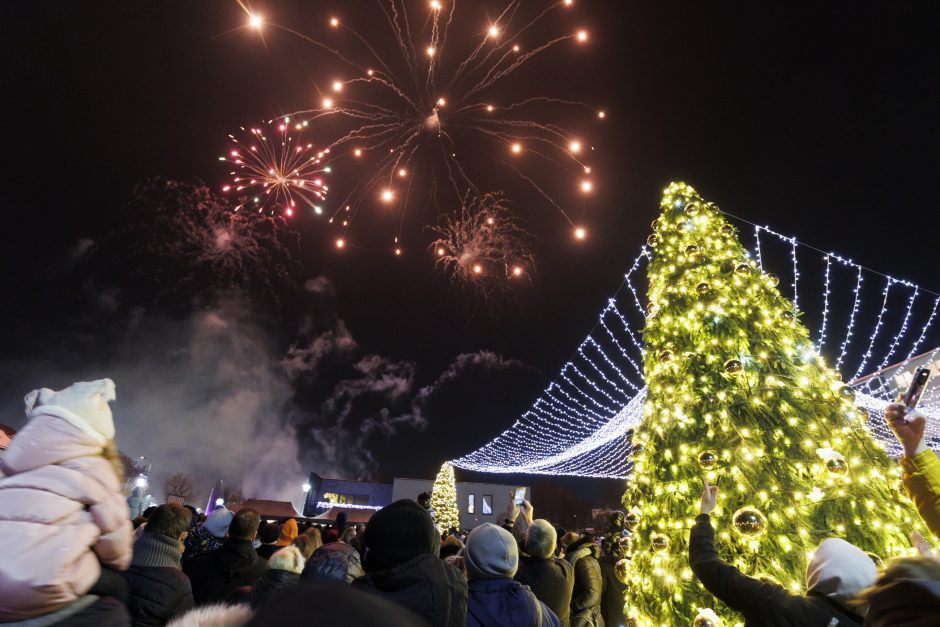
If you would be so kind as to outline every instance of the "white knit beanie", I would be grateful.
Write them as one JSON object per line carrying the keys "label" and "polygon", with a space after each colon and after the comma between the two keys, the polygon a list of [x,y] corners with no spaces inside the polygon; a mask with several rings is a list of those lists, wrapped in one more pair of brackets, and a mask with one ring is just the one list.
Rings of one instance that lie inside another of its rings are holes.
{"label": "white knit beanie", "polygon": [[874,562],[865,552],[844,540],[836,538],[827,538],[820,543],[807,567],[807,590],[817,592],[840,602],[844,603],[856,597],[858,593],[874,584],[877,576],[877,570]]}
{"label": "white knit beanie", "polygon": [[25,396],[26,413],[30,417],[42,414],[56,416],[65,420],[103,444],[115,438],[115,429],[112,414],[108,403],[116,399],[116,385],[110,378],[89,382],[77,382],[67,388],[59,391],[43,388],[31,392]]}

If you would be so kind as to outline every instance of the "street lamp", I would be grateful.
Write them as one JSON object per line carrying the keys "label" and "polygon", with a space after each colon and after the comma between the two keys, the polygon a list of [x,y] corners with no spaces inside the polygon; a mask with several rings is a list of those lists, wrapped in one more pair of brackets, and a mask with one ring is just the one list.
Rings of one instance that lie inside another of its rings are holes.
{"label": "street lamp", "polygon": [[220,497],[216,499],[215,504],[217,506],[223,506],[224,504],[224,499]]}
{"label": "street lamp", "polygon": [[311,485],[308,483],[304,483],[302,486],[302,490],[305,494],[309,492],[311,488]]}

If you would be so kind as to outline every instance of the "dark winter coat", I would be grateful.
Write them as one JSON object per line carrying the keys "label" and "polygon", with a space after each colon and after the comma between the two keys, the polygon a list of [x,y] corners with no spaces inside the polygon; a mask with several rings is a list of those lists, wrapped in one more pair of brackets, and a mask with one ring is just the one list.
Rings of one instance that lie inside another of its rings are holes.
{"label": "dark winter coat", "polygon": [[626,585],[616,577],[616,564],[619,560],[611,556],[606,556],[598,559],[601,569],[603,584],[603,588],[601,608],[605,624],[609,627],[620,624],[624,619],[624,610]]}
{"label": "dark winter coat", "polygon": [[601,601],[603,590],[603,580],[599,563],[597,559],[600,552],[599,548],[591,538],[584,538],[566,547],[565,558],[572,566],[574,570],[574,583],[570,613],[570,627],[604,627],[604,621],[601,612]]}
{"label": "dark winter coat", "polygon": [[859,627],[863,619],[824,595],[811,592],[805,596],[790,594],[783,586],[749,577],[719,559],[714,546],[714,531],[707,513],[698,516],[690,534],[689,549],[689,563],[696,576],[708,591],[744,617],[746,627]]}
{"label": "dark winter coat", "polygon": [[880,587],[868,597],[870,604],[864,625],[874,627],[940,627],[940,581],[921,579],[901,579]]}
{"label": "dark winter coat", "polygon": [[556,615],[562,627],[568,627],[570,620],[570,611],[574,582],[574,570],[568,562],[562,559],[552,557],[545,559],[521,555],[515,580],[530,588],[537,598],[552,610]]}
{"label": "dark winter coat", "polygon": [[341,542],[335,542],[324,545],[316,550],[306,564],[302,574],[302,578],[321,579],[329,579],[349,583],[364,575],[359,553],[355,548],[348,544]]}
{"label": "dark winter coat", "polygon": [[467,627],[559,627],[560,623],[558,618],[547,605],[540,601],[527,587],[512,579],[477,579],[469,583],[469,594],[467,604]]}
{"label": "dark winter coat", "polygon": [[189,578],[182,572],[180,565],[181,554],[177,540],[160,534],[144,532],[133,546],[133,561],[125,576],[128,586],[128,609],[132,617],[135,627],[161,626],[192,608],[194,604]]}
{"label": "dark winter coat", "polygon": [[421,554],[408,561],[386,570],[371,572],[353,582],[354,587],[373,592],[422,616],[434,627],[462,627],[466,624],[467,606],[467,581],[462,573],[433,554]]}
{"label": "dark winter coat", "polygon": [[238,588],[244,586],[253,586],[264,574],[267,561],[259,557],[249,541],[230,538],[218,549],[210,553],[194,557],[183,564],[183,570],[190,577],[195,605],[202,605],[224,601],[228,595]]}
{"label": "dark winter coat", "polygon": [[256,549],[257,553],[262,559],[269,560],[274,553],[284,547],[274,544],[263,544]]}
{"label": "dark winter coat", "polygon": [[298,586],[300,581],[300,574],[285,570],[277,569],[268,569],[252,589],[249,597],[249,601],[253,609],[257,609],[275,597]]}

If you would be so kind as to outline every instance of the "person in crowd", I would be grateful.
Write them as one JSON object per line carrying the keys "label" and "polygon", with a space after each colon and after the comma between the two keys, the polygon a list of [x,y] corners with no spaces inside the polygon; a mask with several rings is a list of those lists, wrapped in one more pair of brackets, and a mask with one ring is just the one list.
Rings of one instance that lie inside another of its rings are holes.
{"label": "person in crowd", "polygon": [[573,567],[574,579],[570,609],[570,626],[575,627],[604,627],[604,622],[601,611],[601,601],[603,590],[603,579],[598,558],[600,553],[599,548],[590,534],[585,533],[576,540],[570,538],[565,548],[564,559]]}
{"label": "person in crowd", "polygon": [[280,525],[280,535],[276,542],[277,547],[291,546],[298,535],[298,526],[296,520],[293,518],[289,518]]}
{"label": "person in crowd", "polygon": [[313,538],[310,536],[304,534],[300,534],[295,540],[292,546],[296,547],[301,553],[305,561],[309,560],[316,549]]}
{"label": "person in crowd", "polygon": [[439,554],[440,558],[445,560],[451,556],[455,556],[460,554],[464,547],[464,543],[459,538],[449,533],[442,543]]}
{"label": "person in crowd", "polygon": [[217,507],[209,515],[204,522],[194,528],[186,539],[183,559],[184,563],[194,557],[218,550],[224,543],[228,529],[234,517],[234,513],[223,507]]}
{"label": "person in crowd", "polygon": [[251,627],[309,627],[313,625],[334,625],[356,627],[426,627],[429,623],[422,617],[390,600],[335,581],[317,581],[303,580],[297,588],[278,596],[277,601],[263,606],[247,625]]}
{"label": "person in crowd", "polygon": [[555,529],[546,519],[536,519],[528,526],[524,544],[524,554],[520,556],[519,564],[515,579],[530,588],[537,598],[555,613],[562,627],[568,627],[570,620],[570,609],[575,578],[573,568],[567,561],[555,557],[557,538]]}
{"label": "person in crowd", "polygon": [[159,627],[191,609],[194,604],[190,581],[181,568],[183,543],[188,533],[191,517],[190,511],[178,505],[166,504],[160,506],[150,515],[144,532],[134,544],[131,566],[125,575],[128,586],[128,609],[133,620],[134,627]]}
{"label": "person in crowd", "polygon": [[360,554],[350,545],[343,542],[334,542],[322,546],[315,551],[308,562],[302,574],[303,579],[319,579],[340,581],[348,584],[364,575]]}
{"label": "person in crowd", "polygon": [[875,564],[867,554],[844,540],[833,538],[824,539],[816,548],[807,568],[806,595],[795,595],[776,583],[750,577],[718,558],[714,544],[714,531],[709,516],[716,506],[718,487],[710,486],[706,480],[701,497],[700,512],[690,533],[689,548],[689,563],[693,572],[705,588],[729,607],[744,617],[746,627],[762,627],[804,625],[854,627],[863,625],[863,618],[851,604],[860,592],[874,584],[877,575]]}
{"label": "person in crowd", "polygon": [[860,601],[869,605],[864,625],[874,627],[940,627],[940,561],[935,557],[919,556],[898,558],[888,562],[874,586],[860,594]]}
{"label": "person in crowd", "polygon": [[357,523],[355,526],[356,533],[354,538],[349,542],[357,551],[361,556],[363,551],[362,536],[364,532],[366,526],[361,523]]}
{"label": "person in crowd", "polygon": [[322,535],[321,530],[315,526],[310,526],[302,535],[308,539],[313,551],[323,546]]}
{"label": "person in crowd", "polygon": [[297,587],[300,580],[300,573],[304,570],[305,560],[297,547],[291,546],[282,548],[273,554],[267,565],[267,569],[262,577],[252,588],[249,597],[249,602],[253,609],[257,609],[283,593]]}
{"label": "person in crowd", "polygon": [[920,411],[910,410],[902,403],[888,404],[885,410],[885,420],[901,444],[905,454],[899,459],[902,469],[902,481],[908,494],[928,528],[936,537],[940,539],[940,460],[934,452],[928,448],[925,437],[926,417]]}
{"label": "person in crowd", "polygon": [[466,621],[467,605],[467,580],[457,569],[439,559],[440,537],[427,510],[414,501],[403,499],[386,506],[373,515],[363,535],[365,576],[354,581],[353,586],[373,592],[409,609],[422,616],[434,627],[463,627]]}
{"label": "person in crowd", "polygon": [[227,540],[215,551],[194,557],[183,563],[183,570],[190,578],[196,605],[203,605],[222,601],[237,588],[244,586],[252,586],[262,577],[266,567],[266,561],[258,556],[251,543],[255,536],[260,523],[260,516],[256,510],[244,509],[235,514],[229,527]]}
{"label": "person in crowd", "polygon": [[352,541],[356,538],[356,533],[354,528],[350,527],[344,530],[340,537],[340,541],[347,544],[352,545]]}
{"label": "person in crowd", "polygon": [[628,538],[622,535],[622,531],[614,530],[604,540],[601,545],[602,555],[598,560],[601,568],[603,587],[601,609],[605,624],[612,627],[623,621],[624,614],[623,610],[626,590],[626,585],[617,575],[617,563],[627,558]]}
{"label": "person in crowd", "polygon": [[324,544],[334,543],[340,541],[340,534],[335,526],[330,526],[322,531],[322,540]]}
{"label": "person in crowd", "polygon": [[60,392],[45,388],[32,391],[24,398],[28,422],[13,439],[0,464],[0,612],[0,623],[41,617],[35,624],[95,625],[99,627],[130,623],[123,601],[127,591],[122,572],[129,567],[132,555],[132,527],[122,489],[123,472],[114,439],[115,429],[109,402],[115,400],[115,383],[108,378],[96,381],[76,383]]}
{"label": "person in crowd", "polygon": [[517,571],[519,559],[517,542],[513,535],[502,527],[489,523],[483,523],[469,533],[464,553],[464,560],[469,580],[467,607],[467,627],[556,627],[560,625],[560,621],[553,611],[525,586],[513,579]]}
{"label": "person in crowd", "polygon": [[267,522],[260,525],[258,532],[258,539],[262,544],[257,547],[256,551],[261,558],[269,560],[271,556],[282,547],[278,546],[277,542],[280,537],[281,529],[277,523]]}
{"label": "person in crowd", "polygon": [[336,521],[336,528],[341,537],[346,530],[348,526],[348,515],[346,511],[341,511],[337,514]]}

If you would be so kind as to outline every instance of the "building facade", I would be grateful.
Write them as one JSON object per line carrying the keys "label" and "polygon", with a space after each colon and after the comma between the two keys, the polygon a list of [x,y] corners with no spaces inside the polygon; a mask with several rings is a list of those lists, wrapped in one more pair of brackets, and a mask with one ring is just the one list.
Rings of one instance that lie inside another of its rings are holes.
{"label": "building facade", "polygon": [[[460,517],[461,529],[470,529],[486,522],[498,524],[506,517],[510,501],[518,488],[525,488],[525,498],[531,501],[531,489],[527,486],[503,484],[456,482],[457,504]],[[395,478],[393,486],[392,500],[409,499],[415,500],[423,491],[431,492],[434,480]]]}

